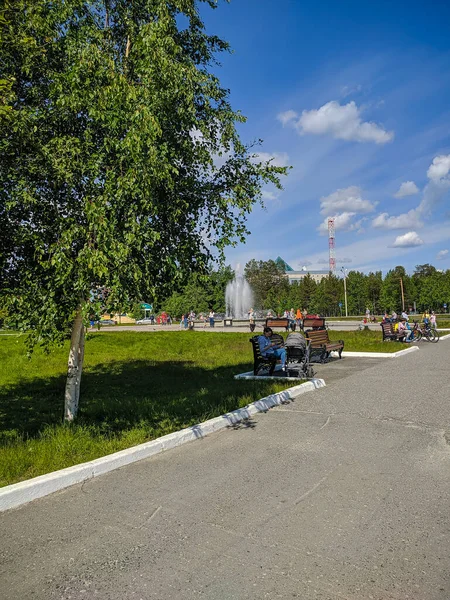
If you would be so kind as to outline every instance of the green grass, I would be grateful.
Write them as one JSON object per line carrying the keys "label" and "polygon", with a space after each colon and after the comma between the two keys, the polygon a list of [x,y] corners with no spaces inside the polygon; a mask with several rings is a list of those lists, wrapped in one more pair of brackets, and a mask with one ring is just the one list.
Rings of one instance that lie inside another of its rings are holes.
{"label": "green grass", "polygon": [[[26,357],[22,338],[0,336],[0,486],[16,482],[93,459],[158,437],[222,414],[292,385],[260,381],[235,381],[232,375],[251,369],[253,361],[248,333],[211,333],[186,331],[143,333],[125,331],[115,334],[98,332],[88,335],[81,389],[80,412],[76,424],[63,425],[63,398],[68,347],[60,348],[46,355],[38,349],[29,361]],[[329,331],[331,339],[344,339],[346,350],[383,351],[394,352],[407,345],[396,343],[381,343],[381,332],[364,331],[349,332]]]}
{"label": "green grass", "polygon": [[[354,315],[356,316],[328,317],[327,316],[326,321],[356,321],[361,322],[365,317],[365,315]],[[448,314],[443,315],[436,315],[437,319],[437,324],[438,328],[450,328],[450,318]],[[422,314],[418,315],[411,315],[409,319],[411,323],[416,320],[420,322],[422,321]],[[380,323],[384,315],[377,315],[377,323]]]}
{"label": "green grass", "polygon": [[251,369],[253,361],[248,334],[182,332],[137,333],[133,332],[88,334],[81,390],[80,412],[76,424],[68,426],[62,424],[67,347],[59,349],[46,356],[38,350],[28,362],[21,338],[0,337],[0,485],[5,485],[99,457],[192,425],[234,409],[292,385],[260,381],[235,381],[232,375]]}
{"label": "green grass", "polygon": [[343,331],[329,330],[328,332],[331,340],[338,340],[342,339],[345,343],[344,350],[351,351],[374,352],[382,352],[393,353],[409,347],[410,344],[395,342],[382,342],[382,335],[381,331],[363,330],[349,331]]}
{"label": "green grass", "polygon": [[442,319],[437,318],[437,328],[450,328],[450,320]]}

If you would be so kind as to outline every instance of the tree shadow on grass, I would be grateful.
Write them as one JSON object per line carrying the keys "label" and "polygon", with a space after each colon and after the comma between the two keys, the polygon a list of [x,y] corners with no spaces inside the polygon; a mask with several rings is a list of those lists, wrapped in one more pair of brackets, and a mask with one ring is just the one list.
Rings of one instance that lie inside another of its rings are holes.
{"label": "tree shadow on grass", "polygon": [[[189,361],[161,362],[138,360],[91,366],[82,373],[80,408],[77,424],[96,426],[98,433],[108,435],[123,432],[136,427],[147,427],[151,437],[174,431],[238,408],[273,392],[274,386],[273,382],[261,380],[234,380],[233,376],[250,368],[249,363],[210,368],[202,368]],[[63,418],[63,404],[65,376],[49,377],[15,385],[0,391],[0,438],[15,434],[35,437],[48,425],[62,424]]]}

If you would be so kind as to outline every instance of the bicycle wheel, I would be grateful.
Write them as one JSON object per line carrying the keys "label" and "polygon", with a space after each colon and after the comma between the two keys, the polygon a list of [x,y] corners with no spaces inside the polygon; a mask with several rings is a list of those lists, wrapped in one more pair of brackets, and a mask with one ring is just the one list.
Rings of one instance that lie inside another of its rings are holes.
{"label": "bicycle wheel", "polygon": [[439,338],[439,334],[435,328],[434,327],[431,331],[433,332],[434,336],[433,342],[435,343],[439,342],[440,336]]}
{"label": "bicycle wheel", "polygon": [[413,332],[414,336],[414,340],[413,341],[419,342],[422,338],[422,334],[421,330],[418,329]]}
{"label": "bicycle wheel", "polygon": [[434,337],[431,331],[432,330],[426,329],[423,333],[423,338],[425,338],[428,342],[432,342],[434,341]]}

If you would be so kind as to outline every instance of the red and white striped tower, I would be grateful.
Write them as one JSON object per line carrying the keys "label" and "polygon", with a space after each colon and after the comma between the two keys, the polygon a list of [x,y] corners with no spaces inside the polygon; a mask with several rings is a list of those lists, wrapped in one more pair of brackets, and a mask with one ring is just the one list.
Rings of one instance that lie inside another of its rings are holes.
{"label": "red and white striped tower", "polygon": [[334,273],[336,268],[335,249],[335,217],[329,217],[328,220],[329,245],[329,269],[331,273]]}

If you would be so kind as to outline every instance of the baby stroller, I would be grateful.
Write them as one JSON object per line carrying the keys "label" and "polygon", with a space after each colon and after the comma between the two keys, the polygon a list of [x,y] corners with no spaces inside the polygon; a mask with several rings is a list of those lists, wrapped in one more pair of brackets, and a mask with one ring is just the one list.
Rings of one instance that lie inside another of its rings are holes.
{"label": "baby stroller", "polygon": [[315,374],[314,370],[310,363],[310,341],[308,341],[299,333],[292,332],[288,335],[285,342],[285,346],[287,355],[287,367],[288,375],[292,377],[305,378],[312,378]]}

